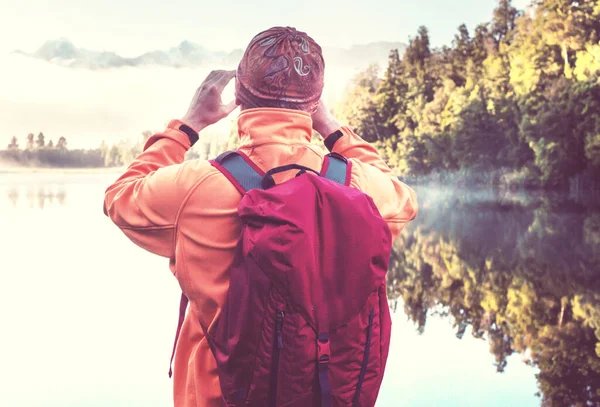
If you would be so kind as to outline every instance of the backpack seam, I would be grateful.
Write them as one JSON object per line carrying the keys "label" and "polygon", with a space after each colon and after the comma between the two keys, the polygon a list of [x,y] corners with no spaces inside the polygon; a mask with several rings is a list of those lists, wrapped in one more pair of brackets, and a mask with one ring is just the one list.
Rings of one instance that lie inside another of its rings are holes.
{"label": "backpack seam", "polygon": [[380,346],[380,354],[379,373],[380,377],[383,371],[383,353],[384,349],[383,342],[383,332],[382,313],[386,311],[381,306],[382,295],[385,296],[386,301],[384,306],[389,308],[389,303],[388,303],[386,290],[387,288],[385,280],[380,287],[378,291],[379,291],[378,298],[379,296],[379,334],[380,338],[379,342]]}
{"label": "backpack seam", "polygon": [[339,329],[343,326],[350,323],[351,322],[359,317],[367,307],[369,296],[370,296],[374,293],[379,291],[379,286],[377,289],[370,292],[369,293],[364,301],[364,304],[358,312],[350,317],[345,321],[341,323],[337,326],[328,331],[333,332]]}
{"label": "backpack seam", "polygon": [[[249,395],[249,391],[252,385],[255,371],[256,371],[256,364],[258,357],[259,352],[258,351],[258,346],[260,345],[257,345],[257,349],[255,351],[255,357],[253,361],[251,374],[251,378],[253,378],[249,382],[246,389],[246,396],[244,401],[245,403],[248,401]],[[261,324],[260,332],[263,333],[264,331],[264,327],[267,313],[265,311],[263,314],[263,318]],[[273,288],[273,284],[271,281],[271,286],[269,290],[267,301],[269,300],[272,295]],[[261,338],[262,340],[262,336],[261,334]]]}

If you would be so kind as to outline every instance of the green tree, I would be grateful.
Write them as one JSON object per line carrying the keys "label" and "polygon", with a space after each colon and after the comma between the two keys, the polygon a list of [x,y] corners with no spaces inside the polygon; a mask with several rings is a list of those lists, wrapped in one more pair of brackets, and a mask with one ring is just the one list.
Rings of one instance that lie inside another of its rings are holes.
{"label": "green tree", "polygon": [[424,26],[420,26],[416,37],[412,38],[409,43],[409,46],[406,48],[403,60],[410,76],[417,76],[425,73],[427,61],[431,55],[429,36],[428,29]]}
{"label": "green tree", "polygon": [[43,133],[41,132],[37,135],[36,146],[39,149],[41,149],[45,147],[45,137]]}
{"label": "green tree", "polygon": [[453,148],[452,151],[456,161],[462,163],[462,167],[471,167],[481,169],[488,169],[496,167],[498,163],[498,152],[505,144],[504,134],[496,120],[487,110],[485,101],[480,94],[475,93],[470,99],[467,106],[460,112],[458,121],[456,125]]}
{"label": "green tree", "polygon": [[563,71],[567,78],[571,78],[573,65],[577,51],[583,49],[586,43],[597,43],[600,31],[600,11],[597,1],[591,0],[576,1],[572,0],[537,0],[537,6],[539,26],[544,34],[544,39],[548,46],[555,49],[555,60],[563,65]]}
{"label": "green tree", "polygon": [[14,135],[11,139],[11,140],[7,147],[10,150],[18,150],[19,148],[18,140]]}
{"label": "green tree", "polygon": [[100,153],[105,163],[105,167],[106,166],[106,162],[107,158],[106,158],[109,152],[109,147],[105,140],[102,140],[102,141],[99,147]]}
{"label": "green tree", "polygon": [[474,76],[476,81],[479,77],[477,68],[481,67],[484,61],[493,48],[493,42],[494,40],[489,31],[488,24],[479,24],[476,28],[474,36],[472,40],[472,52],[473,70],[475,71],[470,74]]}
{"label": "green tree", "polygon": [[[388,65],[383,79],[377,88],[377,80],[376,72],[372,68],[370,75],[365,95],[368,99],[365,105],[369,107],[363,110],[364,117],[361,122],[367,124],[366,128],[371,129],[370,136],[367,140],[371,141],[387,139],[399,133],[399,126],[403,126],[403,123],[397,123],[398,119],[406,109],[405,102],[407,88],[404,77],[404,67],[401,61],[398,50],[394,49],[390,53],[388,61]],[[375,104],[371,104],[369,100],[376,91]],[[375,112],[372,111],[376,108]]]}
{"label": "green tree", "polygon": [[120,166],[124,164],[122,163],[119,148],[117,145],[113,145],[108,152],[108,155],[106,155],[105,162],[105,166],[110,167]]}
{"label": "green tree", "polygon": [[61,136],[58,140],[57,145],[56,143],[56,148],[60,150],[66,150],[67,148],[67,142],[66,138]]}
{"label": "green tree", "polygon": [[582,120],[586,120],[583,108],[585,103],[591,103],[600,93],[600,86],[580,89],[572,84],[565,78],[560,78],[539,97],[535,104],[526,106],[522,127],[522,133],[529,142],[535,154],[535,165],[542,171],[542,180],[547,186],[554,187],[566,186],[570,177],[586,169],[585,145],[586,129],[582,127]]}
{"label": "green tree", "polygon": [[382,80],[378,79],[378,72],[372,69],[359,74],[338,110],[350,125],[368,141],[373,142],[391,167],[400,175],[425,175],[441,170],[460,171],[459,177],[480,176],[493,182],[520,182],[527,186],[566,188],[574,179],[585,180],[591,187],[600,180],[600,8],[598,1],[536,0],[526,14],[518,11],[509,0],[499,0],[489,23],[479,24],[472,35],[464,24],[460,26],[451,47],[431,48],[427,29],[421,26],[402,55],[392,49]]}
{"label": "green tree", "polygon": [[518,10],[512,6],[512,0],[498,0],[498,4],[493,13],[491,28],[491,36],[495,39],[497,48],[503,42],[510,44],[516,27],[516,20],[519,15]]}
{"label": "green tree", "polygon": [[33,133],[29,133],[27,137],[26,145],[26,149],[29,150],[33,150],[34,148],[34,135]]}
{"label": "green tree", "polygon": [[378,140],[388,134],[393,134],[395,130],[389,130],[389,133],[384,133],[387,123],[384,119],[379,120],[377,111],[375,97],[380,81],[377,76],[378,68],[376,65],[370,65],[366,70],[356,75],[346,89],[342,98],[342,103],[335,110],[336,114],[366,140],[372,142]]}
{"label": "green tree", "polygon": [[472,63],[475,53],[475,48],[474,43],[470,36],[467,26],[463,23],[458,29],[459,32],[455,35],[453,42],[453,47],[451,56],[452,74],[451,78],[458,87],[466,85],[467,71]]}

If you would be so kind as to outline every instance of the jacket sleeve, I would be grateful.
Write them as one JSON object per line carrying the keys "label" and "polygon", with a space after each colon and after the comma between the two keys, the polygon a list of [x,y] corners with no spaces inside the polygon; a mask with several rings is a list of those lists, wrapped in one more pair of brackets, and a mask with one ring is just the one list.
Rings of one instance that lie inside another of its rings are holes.
{"label": "jacket sleeve", "polygon": [[390,227],[394,239],[398,236],[408,222],[416,217],[418,210],[416,195],[412,189],[398,179],[390,169],[373,146],[357,135],[349,127],[343,127],[329,136],[324,142],[331,150],[344,156],[352,163],[352,171],[351,186],[360,189],[372,198],[380,213]]}
{"label": "jacket sleeve", "polygon": [[180,121],[172,120],[164,132],[156,134],[149,138],[144,147],[144,151],[131,163],[124,174],[106,190],[104,201],[104,213],[137,245],[155,254],[170,258],[174,258],[176,225],[178,213],[188,191],[185,184],[187,180],[180,176],[185,154],[192,144],[187,134],[179,130]]}

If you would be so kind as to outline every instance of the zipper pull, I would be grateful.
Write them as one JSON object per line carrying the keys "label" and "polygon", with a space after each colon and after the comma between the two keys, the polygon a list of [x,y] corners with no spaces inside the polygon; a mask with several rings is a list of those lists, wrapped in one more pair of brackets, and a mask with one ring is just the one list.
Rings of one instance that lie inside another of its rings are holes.
{"label": "zipper pull", "polygon": [[283,347],[282,333],[283,325],[283,320],[285,316],[284,312],[280,310],[279,310],[277,314],[276,321],[276,325],[277,343],[278,349],[282,349]]}

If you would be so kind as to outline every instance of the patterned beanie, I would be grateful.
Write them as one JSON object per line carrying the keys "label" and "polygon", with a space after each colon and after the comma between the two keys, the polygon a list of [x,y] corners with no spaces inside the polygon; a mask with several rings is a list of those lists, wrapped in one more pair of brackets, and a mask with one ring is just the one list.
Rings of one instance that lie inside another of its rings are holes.
{"label": "patterned beanie", "polygon": [[306,34],[291,27],[274,27],[259,34],[253,38],[246,50],[238,67],[236,81],[236,95],[238,99],[246,108],[265,107],[285,108],[305,111],[311,113],[315,111],[322,93],[324,81],[324,61],[321,48],[313,39]]}

